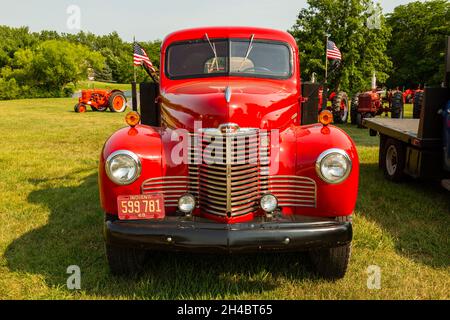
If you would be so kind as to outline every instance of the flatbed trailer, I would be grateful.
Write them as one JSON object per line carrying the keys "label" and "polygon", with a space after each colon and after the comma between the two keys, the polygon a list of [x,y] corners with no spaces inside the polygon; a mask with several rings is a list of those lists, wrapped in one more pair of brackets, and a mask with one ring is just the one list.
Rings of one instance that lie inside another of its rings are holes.
{"label": "flatbed trailer", "polygon": [[421,110],[420,119],[398,119],[378,118],[364,119],[363,125],[369,129],[371,136],[380,135],[379,167],[383,169],[387,178],[398,183],[407,175],[415,178],[436,179],[442,180],[442,184],[445,188],[450,190],[450,138],[450,36],[447,40],[446,69],[443,85],[439,88],[426,88],[424,92],[424,98]]}

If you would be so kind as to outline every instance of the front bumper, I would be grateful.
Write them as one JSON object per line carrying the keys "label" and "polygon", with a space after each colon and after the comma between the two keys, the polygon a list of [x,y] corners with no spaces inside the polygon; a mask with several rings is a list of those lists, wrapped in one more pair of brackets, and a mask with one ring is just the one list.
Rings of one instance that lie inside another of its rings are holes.
{"label": "front bumper", "polygon": [[352,240],[352,224],[348,222],[339,222],[328,219],[300,217],[296,216],[276,219],[270,221],[256,220],[251,222],[230,225],[210,222],[209,220],[199,218],[169,217],[160,221],[107,221],[105,225],[106,243],[117,246],[142,248],[160,251],[174,251],[208,253],[246,253],[264,251],[278,251],[293,252],[319,248],[329,248],[349,244]]}

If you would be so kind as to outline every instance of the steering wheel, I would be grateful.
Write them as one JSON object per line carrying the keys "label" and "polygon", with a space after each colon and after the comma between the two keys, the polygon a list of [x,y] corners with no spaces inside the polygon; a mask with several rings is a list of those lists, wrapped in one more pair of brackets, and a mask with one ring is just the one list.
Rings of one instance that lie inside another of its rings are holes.
{"label": "steering wheel", "polygon": [[259,70],[259,71],[263,71],[271,73],[273,73],[273,71],[267,68],[263,67],[252,67],[248,68],[242,71],[243,73],[247,72],[251,70],[254,70],[255,72]]}

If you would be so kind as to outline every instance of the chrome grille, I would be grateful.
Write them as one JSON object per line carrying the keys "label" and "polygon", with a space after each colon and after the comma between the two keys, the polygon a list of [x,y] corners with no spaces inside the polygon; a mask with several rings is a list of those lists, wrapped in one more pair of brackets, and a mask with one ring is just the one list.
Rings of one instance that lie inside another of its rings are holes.
{"label": "chrome grille", "polygon": [[317,186],[314,180],[306,177],[288,176],[274,176],[269,178],[269,182],[266,191],[275,195],[278,198],[280,207],[301,207],[316,208],[317,202]]}
{"label": "chrome grille", "polygon": [[190,193],[198,197],[198,186],[196,181],[191,181],[188,177],[184,177],[180,176],[178,177],[164,177],[149,179],[144,182],[142,186],[142,194],[159,193],[164,195],[165,203],[165,207],[178,207],[178,202],[179,198],[187,193]]}
{"label": "chrome grille", "polygon": [[[197,160],[196,164],[190,164],[190,177],[198,177],[199,188],[198,192],[200,206],[205,212],[216,215],[233,217],[247,214],[257,210],[260,193],[260,145],[259,129],[249,129],[235,133],[220,133],[212,129],[207,129],[202,134],[193,137],[199,139],[192,149],[198,155],[191,155],[191,159]],[[202,156],[202,161],[198,161],[199,157],[198,150]]]}

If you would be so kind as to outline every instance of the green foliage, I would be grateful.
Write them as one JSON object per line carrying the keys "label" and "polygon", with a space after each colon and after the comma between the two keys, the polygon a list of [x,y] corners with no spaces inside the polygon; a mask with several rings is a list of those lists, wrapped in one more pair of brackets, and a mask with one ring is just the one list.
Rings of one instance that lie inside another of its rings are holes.
{"label": "green foliage", "polygon": [[388,72],[391,68],[391,63],[386,51],[391,32],[384,17],[381,15],[378,28],[368,28],[367,24],[376,12],[376,8],[381,11],[379,5],[375,6],[373,0],[307,0],[308,6],[300,11],[297,21],[290,32],[298,42],[301,58],[303,80],[309,79],[313,72],[323,76],[325,72],[325,34],[330,34],[330,40],[334,41],[344,55],[341,68],[329,79],[333,88],[347,91],[353,93],[370,88],[373,72],[376,71],[379,82],[384,83],[388,77]]}
{"label": "green foliage", "polygon": [[[92,71],[98,80],[121,83],[131,83],[134,79],[134,71],[132,54],[133,50],[132,43],[124,42],[116,32],[102,36],[81,32],[77,34],[60,34],[54,31],[43,31],[39,33],[31,33],[28,28],[12,28],[5,26],[0,26],[0,99],[30,98],[37,97],[57,97],[70,95],[77,86],[78,81],[85,80]],[[156,67],[159,67],[159,56],[161,41],[141,43]],[[149,77],[142,68],[136,68],[137,82],[150,81]]]}
{"label": "green foliage", "polygon": [[[0,97],[6,98],[29,97],[58,97],[65,96],[72,93],[66,89],[69,84],[75,84],[79,81],[85,79],[90,68],[99,68],[104,65],[104,59],[99,53],[91,51],[89,48],[83,45],[70,43],[64,40],[48,40],[38,44],[32,48],[25,48],[17,50],[11,60],[10,65],[2,68],[0,75],[4,82],[9,85],[0,88]],[[17,85],[20,89],[20,93],[17,90],[7,91],[15,88]]]}
{"label": "green foliage", "polygon": [[392,27],[393,31],[392,38],[388,47],[388,52],[394,63],[394,67],[390,73],[390,79],[389,83],[393,86],[405,86],[411,88],[421,84],[438,85],[443,79],[444,59],[446,44],[446,36],[450,35],[450,3],[446,0],[434,0],[426,2],[415,2],[397,7],[392,14],[388,15],[388,22]]}

